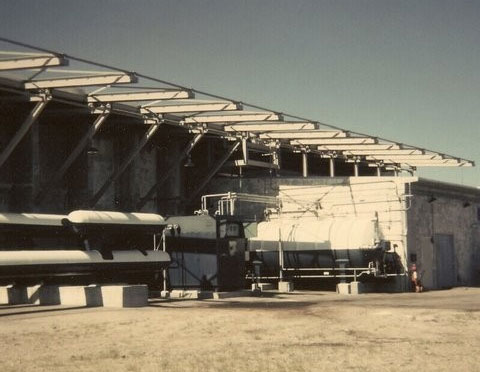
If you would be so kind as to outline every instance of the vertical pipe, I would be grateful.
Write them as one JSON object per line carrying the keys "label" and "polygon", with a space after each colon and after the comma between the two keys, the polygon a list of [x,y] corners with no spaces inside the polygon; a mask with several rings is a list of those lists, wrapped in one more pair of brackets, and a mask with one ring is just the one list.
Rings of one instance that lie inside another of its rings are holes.
{"label": "vertical pipe", "polygon": [[279,262],[279,281],[282,282],[283,280],[283,274],[284,260],[282,242],[281,237],[281,233],[280,220],[279,223],[279,230],[278,228],[279,234],[278,246]]}
{"label": "vertical pipe", "polygon": [[306,152],[302,152],[302,174],[304,178],[307,178],[308,176],[308,155]]}
{"label": "vertical pipe", "polygon": [[381,175],[381,167],[379,166],[377,166],[377,171],[376,169],[377,173],[377,176],[380,177]]}
{"label": "vertical pipe", "polygon": [[[163,272],[163,290],[166,295],[167,289],[167,269],[164,269]],[[162,234],[163,252],[166,252],[166,237],[165,230],[167,229],[163,229]]]}
{"label": "vertical pipe", "polygon": [[357,161],[355,161],[354,166],[354,176],[357,177],[359,176],[359,166]]}
{"label": "vertical pipe", "polygon": [[248,155],[248,150],[247,139],[243,138],[242,141],[242,151],[243,159],[245,163],[246,165],[247,163],[249,158]]}
{"label": "vertical pipe", "polygon": [[332,157],[329,158],[329,162],[330,168],[329,166],[330,172],[330,177],[335,177],[335,167],[334,158]]}

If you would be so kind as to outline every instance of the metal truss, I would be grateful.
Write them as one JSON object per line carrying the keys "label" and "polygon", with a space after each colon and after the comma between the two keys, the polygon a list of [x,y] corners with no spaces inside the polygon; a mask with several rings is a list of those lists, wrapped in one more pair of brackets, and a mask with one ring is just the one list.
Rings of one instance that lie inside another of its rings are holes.
{"label": "metal truss", "polygon": [[[377,168],[391,166],[401,169],[428,166],[442,167],[447,166],[465,167],[475,165],[472,161],[413,146],[406,145],[351,131],[292,115],[281,114],[275,111],[185,87],[158,79],[56,52],[45,50],[9,40],[0,38],[4,42],[36,50],[31,53],[0,51],[0,72],[15,70],[29,74],[28,79],[17,81],[0,77],[0,90],[37,103],[0,155],[0,168],[5,162],[51,100],[69,104],[75,107],[89,105],[92,113],[100,115],[86,135],[82,138],[52,178],[51,183],[61,179],[109,114],[136,118],[141,123],[151,126],[141,143],[155,133],[159,120],[168,125],[176,125],[196,134],[192,149],[205,133],[222,138],[233,138],[242,139],[242,148],[254,142],[259,146],[275,146],[294,152],[302,152],[302,175],[308,175],[308,151],[314,156],[330,158],[331,174],[334,174],[335,159],[354,162],[354,172],[358,174],[358,163],[362,162]],[[139,144],[122,165],[92,199],[91,205],[95,205],[109,185],[118,178],[141,148]],[[234,164],[240,167],[251,166],[278,169],[278,161],[264,162],[248,159],[248,154]],[[74,63],[82,63],[95,66],[95,70],[79,71],[66,68]],[[86,88],[99,87],[96,91],[72,94],[64,89],[73,87]],[[44,78],[47,73],[63,73],[62,77]],[[148,87],[136,86],[140,79],[149,83]],[[110,104],[108,114],[102,107]],[[36,199],[40,200],[43,195],[41,190]],[[196,95],[202,95],[202,100],[194,99]],[[146,194],[155,192],[157,185]],[[242,107],[248,107],[250,111],[244,111]],[[165,182],[162,177],[158,183]],[[97,71],[98,66],[104,70]]]}

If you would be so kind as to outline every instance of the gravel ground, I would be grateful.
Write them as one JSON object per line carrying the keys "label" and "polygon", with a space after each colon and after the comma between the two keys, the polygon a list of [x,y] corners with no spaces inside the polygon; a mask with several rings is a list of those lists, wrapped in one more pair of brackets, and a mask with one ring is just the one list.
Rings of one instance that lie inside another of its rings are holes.
{"label": "gravel ground", "polygon": [[368,294],[357,296],[341,296],[327,292],[296,292],[289,294],[266,292],[260,297],[242,297],[219,300],[152,300],[149,307],[133,309],[82,308],[26,305],[16,306],[0,306],[1,371],[185,371],[333,371],[338,370],[369,371],[480,371],[480,357],[477,353],[480,348],[480,288],[457,288],[453,290],[398,294]]}

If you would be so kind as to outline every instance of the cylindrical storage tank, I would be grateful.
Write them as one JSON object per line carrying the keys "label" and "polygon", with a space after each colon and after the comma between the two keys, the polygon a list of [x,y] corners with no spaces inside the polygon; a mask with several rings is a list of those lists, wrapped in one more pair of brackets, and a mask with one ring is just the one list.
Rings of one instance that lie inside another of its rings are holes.
{"label": "cylindrical storage tank", "polygon": [[329,218],[320,220],[308,218],[299,220],[285,219],[263,222],[258,225],[258,236],[249,240],[249,250],[254,253],[254,256],[262,261],[267,271],[278,272],[278,260],[279,242],[281,242],[286,267],[301,268],[330,268],[337,267],[335,260],[340,259],[348,259],[348,267],[367,267],[370,262],[375,261],[380,253],[377,244],[379,240],[377,228],[374,220],[365,218]]}
{"label": "cylindrical storage tank", "polygon": [[112,230],[117,231],[121,229],[124,230],[130,230],[149,232],[161,232],[166,225],[165,219],[161,215],[150,213],[128,213],[108,211],[98,211],[79,210],[69,213],[64,223],[69,224],[80,230],[86,231],[100,229],[104,231]]}
{"label": "cylindrical storage tank", "polygon": [[168,253],[160,251],[141,252],[136,250],[132,251],[113,251],[111,259],[104,258],[99,251],[63,250],[53,251],[6,251],[0,252],[0,283],[4,284],[15,283],[24,283],[29,284],[45,282],[78,283],[127,282],[135,281],[139,283],[154,280],[156,275],[160,275],[163,269],[168,267],[170,260]]}

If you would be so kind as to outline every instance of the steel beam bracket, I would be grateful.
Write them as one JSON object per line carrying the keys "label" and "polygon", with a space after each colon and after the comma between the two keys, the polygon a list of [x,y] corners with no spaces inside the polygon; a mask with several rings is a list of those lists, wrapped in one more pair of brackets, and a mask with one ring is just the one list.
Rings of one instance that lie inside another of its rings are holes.
{"label": "steel beam bracket", "polygon": [[89,109],[91,114],[103,114],[110,113],[112,108],[112,105],[109,103],[89,103],[88,106]]}
{"label": "steel beam bracket", "polygon": [[30,101],[37,101],[47,102],[53,99],[50,89],[39,89],[37,93],[33,94],[31,94],[30,99]]}

